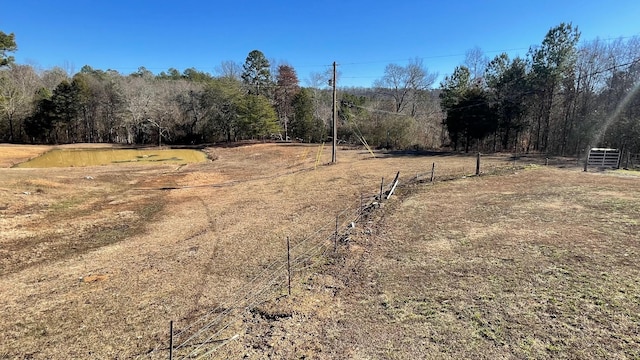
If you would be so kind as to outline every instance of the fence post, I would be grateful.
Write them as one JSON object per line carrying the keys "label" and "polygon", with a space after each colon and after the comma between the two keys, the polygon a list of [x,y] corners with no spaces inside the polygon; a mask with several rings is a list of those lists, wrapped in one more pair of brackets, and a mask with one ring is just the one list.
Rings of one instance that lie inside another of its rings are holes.
{"label": "fence post", "polygon": [[170,323],[170,333],[169,356],[169,360],[172,360],[173,358],[173,320],[171,320]]}
{"label": "fence post", "polygon": [[290,257],[290,241],[288,235],[286,239],[287,241],[287,262],[288,282],[288,294],[290,297],[291,293],[291,276]]}
{"label": "fence post", "polygon": [[336,217],[335,229],[334,238],[334,253],[337,252],[338,233],[338,224],[339,218],[337,214]]}
{"label": "fence post", "polygon": [[380,187],[379,201],[381,204],[383,197],[382,199],[383,194],[384,178],[383,176],[382,179]]}
{"label": "fence post", "polygon": [[431,177],[430,182],[433,182],[434,180],[435,164],[435,162],[432,163]]}
{"label": "fence post", "polygon": [[545,166],[548,166],[548,162],[549,158],[547,156],[545,159]]}
{"label": "fence post", "polygon": [[392,183],[392,187],[390,190],[388,196],[387,194],[387,199],[389,199],[391,195],[392,195],[396,188],[398,184],[399,180],[399,171],[398,171],[394,180]]}
{"label": "fence post", "polygon": [[476,168],[475,175],[478,176],[480,175],[480,154],[478,151],[477,155],[476,164]]}
{"label": "fence post", "polygon": [[578,152],[576,160],[576,166],[577,166],[581,165],[579,163],[582,152],[582,149],[579,149]]}
{"label": "fence post", "polygon": [[589,155],[591,146],[589,145],[586,150],[586,154],[585,159],[583,172],[587,172],[588,164]]}

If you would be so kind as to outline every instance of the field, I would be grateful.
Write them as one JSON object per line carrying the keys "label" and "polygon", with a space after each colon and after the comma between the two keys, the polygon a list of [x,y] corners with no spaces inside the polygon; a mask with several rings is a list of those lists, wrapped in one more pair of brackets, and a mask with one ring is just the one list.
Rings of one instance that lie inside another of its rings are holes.
{"label": "field", "polygon": [[[443,154],[378,153],[375,159],[366,151],[339,149],[337,165],[328,165],[330,150],[325,148],[316,163],[319,146],[292,144],[250,144],[242,146],[205,148],[210,161],[190,164],[129,163],[106,166],[34,169],[8,168],[50,148],[0,146],[0,302],[1,324],[0,358],[159,358],[168,358],[169,322],[173,320],[175,357],[236,358],[390,359],[425,358],[640,358],[640,178],[629,172],[583,172],[573,163],[552,161],[546,168],[542,159],[520,159],[515,163],[507,156],[483,157],[483,177],[467,176],[475,171],[475,157]],[[401,186],[381,207],[372,206],[384,176],[386,187],[399,170]],[[293,268],[290,296],[286,295],[286,238],[291,240]],[[332,238],[338,214],[339,240],[335,253]],[[436,183],[428,182],[432,164],[436,164]]]}

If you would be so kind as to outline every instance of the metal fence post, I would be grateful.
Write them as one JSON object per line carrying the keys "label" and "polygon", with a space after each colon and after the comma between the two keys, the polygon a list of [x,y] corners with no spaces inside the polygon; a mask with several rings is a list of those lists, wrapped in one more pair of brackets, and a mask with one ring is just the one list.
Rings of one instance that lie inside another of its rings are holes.
{"label": "metal fence post", "polygon": [[169,360],[172,360],[173,358],[173,322],[171,319],[170,324],[170,335],[169,354]]}

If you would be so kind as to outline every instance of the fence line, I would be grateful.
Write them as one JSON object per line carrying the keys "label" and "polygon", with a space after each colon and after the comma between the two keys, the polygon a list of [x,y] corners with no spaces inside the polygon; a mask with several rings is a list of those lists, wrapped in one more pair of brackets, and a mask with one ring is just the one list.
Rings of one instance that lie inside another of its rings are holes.
{"label": "fence line", "polygon": [[[286,264],[281,260],[271,262],[260,274],[256,276],[248,283],[242,286],[239,292],[243,296],[235,296],[225,302],[226,308],[211,320],[210,317],[221,310],[223,302],[173,336],[178,338],[186,333],[196,325],[204,323],[204,325],[198,328],[189,337],[174,348],[174,352],[190,346],[196,346],[185,358],[195,355],[199,350],[232,324],[233,320],[227,323],[203,341],[196,342],[202,335],[220,324],[236,310],[241,309],[246,310],[260,301],[260,296],[275,285],[283,276]],[[329,239],[334,235],[330,229],[333,222],[325,225],[296,244],[291,248],[291,252],[300,252],[291,260],[295,267],[306,262],[320,253],[325,252],[330,245]],[[339,226],[343,227],[352,220],[348,213],[355,209],[347,207],[337,215],[343,219]],[[307,243],[312,245],[308,248],[304,248]],[[322,240],[316,244],[313,240]],[[357,208],[356,214],[361,211]]]}
{"label": "fence line", "polygon": [[[236,292],[236,296],[226,302],[227,307],[222,311],[222,303],[202,316],[174,335],[175,340],[188,333],[190,329],[195,329],[189,337],[173,348],[174,352],[190,347],[195,346],[184,358],[194,356],[201,349],[223,331],[229,327],[234,320],[227,322],[220,326],[234,311],[239,309],[246,310],[261,301],[260,296],[274,286],[283,276],[286,265],[281,259],[272,262],[260,274],[256,276],[248,283],[242,286],[240,290]],[[299,265],[304,265],[314,257],[324,253],[329,249],[334,232],[331,230],[333,222],[326,224],[313,233],[291,247],[291,252],[299,253],[291,260],[295,270],[299,272]],[[359,219],[363,210],[360,205],[356,209],[349,206],[336,215],[342,220],[337,226],[342,229],[348,224]],[[203,341],[197,341],[214,327],[219,329]],[[368,198],[375,199],[376,195],[372,195]],[[308,243],[312,245],[305,248]],[[194,328],[199,324],[199,328]]]}
{"label": "fence line", "polygon": [[[272,262],[257,275],[248,282],[244,284],[226,301],[222,301],[216,306],[190,323],[177,333],[173,335],[174,339],[190,335],[173,348],[174,355],[178,350],[189,352],[180,359],[206,356],[210,355],[223,345],[206,349],[207,344],[223,342],[223,344],[238,336],[217,341],[213,339],[220,335],[242,316],[243,312],[252,308],[264,300],[262,296],[268,292],[285,279],[286,260],[279,259]],[[376,192],[371,195],[360,193],[359,203],[354,210],[350,205],[343,210],[336,216],[343,221],[338,223],[338,229],[343,229],[342,234],[333,231],[334,221],[327,223],[292,246],[289,252],[298,254],[291,259],[292,268],[297,272],[312,266],[307,264],[311,259],[327,252],[332,246],[332,240],[334,236],[341,236],[348,232],[343,230],[352,222],[360,221],[367,212],[374,208],[386,198],[385,194],[390,194],[400,182],[407,185],[429,182],[444,181],[472,175],[465,173],[465,168],[452,170],[447,168],[443,171],[434,163],[427,172],[401,177],[399,173],[395,176],[397,180],[386,185],[387,191]],[[500,166],[494,165],[493,169],[494,173],[506,170],[512,170],[518,168],[513,164]],[[159,343],[147,356],[151,356],[161,347]],[[472,170],[473,166],[469,166],[467,170]],[[199,351],[205,352],[198,356]],[[368,199],[365,205],[364,198]]]}
{"label": "fence line", "polygon": [[[252,291],[251,287],[259,280],[270,272],[274,266],[278,266],[278,262],[273,262],[250,281],[242,286],[236,293],[243,293],[247,295]],[[223,306],[219,305],[202,316],[197,320],[193,322],[184,329],[174,335],[175,338],[179,337],[198,323],[204,321],[209,316],[219,311]],[[294,245],[291,250],[295,251],[304,245],[308,241],[317,237],[321,232],[329,229],[329,223],[319,229],[314,233],[308,236],[300,242]],[[182,347],[185,343],[191,339],[187,339],[186,341],[176,347],[177,350]],[[348,209],[344,209],[339,215],[344,215]],[[272,272],[278,271],[276,270]]]}
{"label": "fence line", "polygon": [[[270,280],[256,292],[244,297],[245,303],[240,306],[230,307],[227,311],[223,313],[214,321],[201,328],[198,333],[193,335],[179,346],[183,347],[188,343],[197,338],[197,337],[221,322],[236,309],[246,310],[251,308],[261,301],[260,296],[275,285],[284,277],[284,270],[287,265],[283,263],[271,273]],[[231,325],[236,320],[232,319],[221,327],[221,328],[206,339],[202,341],[187,355],[182,358],[187,358],[194,355],[214,338]],[[317,253],[314,251],[325,246],[329,246],[327,241],[323,241],[313,247],[304,251],[292,260],[294,264],[298,264],[312,257]],[[327,235],[322,239],[325,240],[331,235]],[[314,237],[307,237],[306,241]],[[274,262],[275,265],[280,262]]]}
{"label": "fence line", "polygon": [[[281,264],[274,271],[269,273],[267,285],[260,288],[257,293],[250,295],[256,288],[250,289],[243,298],[248,304],[241,306],[229,307],[226,311],[222,313],[212,322],[199,329],[197,333],[186,340],[176,349],[183,347],[203,333],[222,322],[233,310],[238,308],[247,309],[254,305],[259,300],[259,296],[274,285],[283,275],[285,264],[280,261],[276,261],[263,272],[264,274],[276,264]],[[309,249],[305,250],[293,259],[294,266],[307,261],[317,254],[315,250],[325,247],[329,247],[328,242],[323,242],[329,238],[334,234],[327,234],[323,237],[317,235],[331,226],[327,224],[314,233],[295,245],[292,250],[299,250],[307,241],[316,240],[320,237],[322,241]],[[226,323],[223,327],[197,346],[188,356],[194,355],[197,351],[231,325],[233,321]],[[396,174],[396,179],[389,184],[390,189],[386,193],[390,193],[397,185],[399,181],[399,174]],[[356,213],[356,220],[360,219],[362,215],[362,211],[371,204],[367,204],[367,206],[358,206]],[[346,223],[350,223],[350,219],[344,220],[339,224],[339,228],[344,228]],[[344,215],[353,208],[347,206],[338,216]],[[376,199],[376,195],[372,195],[370,199]]]}

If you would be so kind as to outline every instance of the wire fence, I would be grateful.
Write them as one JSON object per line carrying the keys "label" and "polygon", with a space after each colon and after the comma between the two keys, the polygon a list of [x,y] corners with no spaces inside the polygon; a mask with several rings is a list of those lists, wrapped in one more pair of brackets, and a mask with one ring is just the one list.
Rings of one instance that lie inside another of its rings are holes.
{"label": "wire fence", "polygon": [[[346,239],[350,228],[391,196],[401,183],[401,188],[420,184],[441,182],[483,174],[497,174],[518,169],[533,162],[488,163],[481,169],[479,156],[475,168],[471,166],[456,168],[447,167],[440,169],[435,161],[427,171],[410,174],[401,174],[397,172],[393,181],[386,182],[382,177],[381,187],[370,193],[362,193],[357,204],[351,204],[338,213],[335,221],[328,222],[304,238],[293,243],[289,250],[290,262],[283,257],[270,263],[258,274],[235,291],[232,296],[222,301],[215,307],[209,310],[182,328],[169,334],[172,340],[157,344],[155,348],[137,358],[166,358],[169,352],[172,359],[197,359],[210,357],[221,347],[241,336],[233,326],[242,321],[243,317],[257,305],[283,295],[289,274],[287,270],[299,275],[321,261],[323,257],[336,250],[341,240]],[[549,159],[543,159],[545,165],[549,165]]]}
{"label": "wire fence", "polygon": [[[226,330],[242,317],[244,313],[259,304],[281,293],[287,278],[287,263],[285,259],[273,261],[259,274],[237,291],[233,297],[225,301],[226,306],[221,305],[211,310],[175,334],[173,338],[176,345],[173,350],[176,359],[186,359],[206,357],[226,340],[232,338],[231,334],[225,334]],[[292,254],[290,264],[292,270],[297,272],[306,267],[310,260],[319,256],[332,249],[336,236],[333,222],[327,224],[315,232],[293,245],[290,250]],[[346,224],[355,219],[353,208],[346,208],[338,216],[338,228],[344,228]]]}

